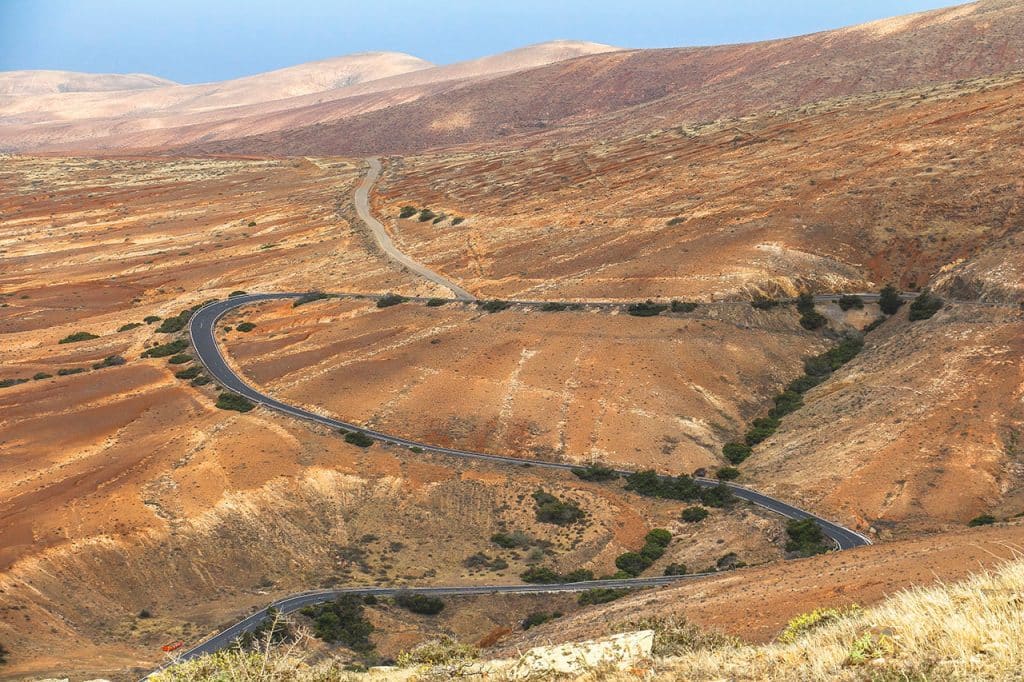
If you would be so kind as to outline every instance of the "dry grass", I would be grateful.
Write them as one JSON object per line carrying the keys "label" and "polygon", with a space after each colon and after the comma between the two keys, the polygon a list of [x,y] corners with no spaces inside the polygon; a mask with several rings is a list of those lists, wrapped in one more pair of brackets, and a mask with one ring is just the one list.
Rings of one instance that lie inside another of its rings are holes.
{"label": "dry grass", "polygon": [[[706,647],[671,647],[661,652],[679,654],[634,665],[624,672],[609,669],[591,670],[576,678],[596,680],[802,680],[1024,680],[1024,561],[1016,560],[993,572],[982,573],[960,583],[912,590],[898,594],[874,608],[852,610],[825,620],[784,644],[743,645],[727,638],[696,638],[688,633],[687,642],[702,641]],[[221,654],[179,667],[159,678],[163,681],[223,680],[292,680],[296,681],[366,679],[360,675],[342,671],[335,662],[306,666],[292,650],[277,652],[271,650],[245,657],[239,654]],[[490,674],[488,680],[505,679],[499,674]]]}

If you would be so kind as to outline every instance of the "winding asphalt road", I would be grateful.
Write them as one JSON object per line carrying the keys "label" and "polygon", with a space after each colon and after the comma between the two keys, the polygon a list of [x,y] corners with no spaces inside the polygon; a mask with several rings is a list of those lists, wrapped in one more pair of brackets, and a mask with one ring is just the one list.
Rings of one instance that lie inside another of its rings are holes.
{"label": "winding asphalt road", "polygon": [[[529,467],[570,471],[579,465],[522,459],[506,456],[436,446],[369,429],[277,400],[249,385],[226,362],[217,343],[216,332],[218,322],[229,311],[263,301],[299,298],[301,293],[244,294],[211,303],[197,310],[190,320],[188,332],[195,354],[210,376],[226,389],[265,407],[296,418],[320,424],[329,428],[360,432],[377,441],[410,449],[410,455],[430,453],[523,468]],[[287,613],[346,594],[388,596],[409,592],[435,596],[510,593],[528,594],[584,591],[597,588],[625,588],[632,589],[665,585],[679,581],[704,577],[712,574],[703,573],[681,576],[665,576],[544,585],[533,584],[435,587],[359,587],[305,592],[283,598],[254,613],[178,656],[178,660],[188,660],[229,646],[242,633],[253,630],[267,617],[270,609]],[[356,210],[388,257],[426,279],[451,290],[458,301],[476,301],[473,295],[397,250],[382,224],[374,218],[369,208],[369,193],[381,171],[380,160],[368,158],[369,172],[355,193]],[[839,550],[872,544],[867,537],[787,503],[742,486],[725,483],[735,496],[791,519],[813,519]],[[695,478],[697,484],[704,487],[723,485],[718,480]],[[839,295],[816,296],[818,302],[836,301]],[[878,300],[876,294],[861,294],[866,301]],[[594,304],[601,307],[622,307],[621,303]],[[522,305],[539,306],[545,302],[523,301]],[[619,470],[619,475],[628,475],[631,471]]]}

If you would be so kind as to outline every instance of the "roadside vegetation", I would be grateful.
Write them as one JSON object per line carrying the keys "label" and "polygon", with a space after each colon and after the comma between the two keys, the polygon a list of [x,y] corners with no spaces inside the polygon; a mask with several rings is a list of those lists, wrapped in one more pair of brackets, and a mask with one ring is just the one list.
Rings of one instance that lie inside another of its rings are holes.
{"label": "roadside vegetation", "polygon": [[537,521],[562,526],[572,525],[584,519],[586,514],[579,506],[572,502],[562,500],[553,495],[542,490],[537,490],[532,495],[536,505],[535,514]]}
{"label": "roadside vegetation", "polygon": [[612,468],[598,463],[592,463],[583,468],[575,468],[571,470],[573,474],[582,480],[594,482],[605,482],[615,480],[619,478],[619,474]]}
{"label": "roadside vegetation", "polygon": [[331,601],[302,608],[299,613],[310,620],[314,637],[333,644],[341,644],[358,653],[365,654],[373,652],[375,647],[369,638],[374,628],[365,615],[363,599],[354,595],[343,595]]}
{"label": "roadside vegetation", "polygon": [[796,304],[797,311],[801,314],[799,322],[804,329],[813,330],[821,329],[827,325],[828,319],[816,310],[813,294],[805,292],[800,294],[797,299]]}
{"label": "roadside vegetation", "polygon": [[684,474],[676,477],[668,476],[660,476],[654,469],[632,473],[626,477],[626,490],[650,497],[687,501],[698,501],[705,505],[713,507],[727,507],[735,501],[735,497],[729,489],[722,484],[711,487],[700,486],[689,476]]}
{"label": "roadside vegetation", "polygon": [[657,560],[663,556],[673,536],[667,529],[654,529],[645,536],[645,544],[639,551],[622,553],[615,560],[615,567],[625,575],[622,577],[638,577]]}
{"label": "roadside vegetation", "polygon": [[329,296],[322,292],[309,292],[303,295],[293,301],[293,307],[298,307],[317,301],[329,298]]}
{"label": "roadside vegetation", "polygon": [[245,397],[232,393],[224,392],[219,395],[215,404],[216,407],[223,410],[230,410],[244,413],[252,410],[256,405]]}
{"label": "roadside vegetation", "polygon": [[656,303],[650,299],[644,302],[632,304],[627,307],[627,314],[638,317],[650,317],[657,316],[668,309],[669,305]]}
{"label": "roadside vegetation", "polygon": [[493,300],[479,301],[477,304],[479,308],[489,313],[494,313],[502,311],[509,308],[512,305],[506,301],[497,299],[491,299]]}
{"label": "roadside vegetation", "polygon": [[441,612],[445,607],[444,601],[440,597],[415,593],[401,593],[395,597],[395,604],[413,613],[424,615],[435,615]]}
{"label": "roadside vegetation", "polygon": [[910,305],[908,317],[910,321],[919,321],[929,319],[935,315],[944,306],[944,301],[940,298],[932,294],[926,289],[920,293]]}
{"label": "roadside vegetation", "polygon": [[185,338],[180,338],[170,342],[151,347],[142,353],[141,357],[146,358],[158,358],[174,356],[180,354],[188,348],[188,342]]}
{"label": "roadside vegetation", "polygon": [[58,341],[59,344],[67,344],[80,342],[99,338],[99,336],[85,331],[80,331],[71,334],[63,338]]}
{"label": "roadside vegetation", "polygon": [[597,605],[611,602],[631,594],[633,590],[625,588],[597,588],[578,594],[577,602],[580,606]]}
{"label": "roadside vegetation", "polygon": [[406,297],[392,293],[388,293],[377,300],[376,305],[377,308],[385,308],[403,303],[407,300]]}
{"label": "roadside vegetation", "polygon": [[831,541],[826,537],[818,524],[812,519],[799,520],[793,519],[786,523],[787,542],[785,547],[787,552],[795,553],[802,557],[807,557],[831,551],[834,547]]}

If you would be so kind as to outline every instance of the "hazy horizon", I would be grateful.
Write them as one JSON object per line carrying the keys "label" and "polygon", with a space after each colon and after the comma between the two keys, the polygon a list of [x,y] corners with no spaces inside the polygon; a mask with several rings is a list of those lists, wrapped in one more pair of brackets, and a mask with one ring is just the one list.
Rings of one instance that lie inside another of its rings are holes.
{"label": "hazy horizon", "polygon": [[631,4],[572,0],[554,5],[537,0],[523,0],[515,5],[444,0],[428,6],[408,0],[390,0],[370,5],[322,0],[293,0],[284,14],[278,2],[233,0],[215,3],[184,0],[170,6],[119,0],[0,0],[0,71],[41,69],[107,73],[146,73],[184,83],[224,80],[351,53],[385,51],[404,52],[441,65],[558,39],[589,41],[627,48],[681,47],[746,42],[793,36],[957,4],[940,0],[871,0],[840,7],[804,0],[768,4],[750,0],[724,0],[712,6],[703,3],[654,0]]}

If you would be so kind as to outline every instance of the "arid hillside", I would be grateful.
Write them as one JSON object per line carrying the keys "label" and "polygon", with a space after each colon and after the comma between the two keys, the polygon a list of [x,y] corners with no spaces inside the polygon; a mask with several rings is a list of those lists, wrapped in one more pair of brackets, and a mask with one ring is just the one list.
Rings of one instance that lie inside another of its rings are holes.
{"label": "arid hillside", "polygon": [[976,3],[795,38],[751,44],[714,47],[624,51],[585,57],[460,88],[371,112],[351,112],[337,121],[321,120],[325,125],[291,126],[234,139],[204,140],[184,147],[187,153],[216,152],[289,155],[318,153],[357,154],[403,154],[452,145],[495,141],[499,147],[518,146],[554,139],[599,138],[796,106],[821,100],[996,74],[1024,68],[1024,6],[1013,0],[982,0]]}
{"label": "arid hillside", "polygon": [[865,290],[891,280],[906,289],[923,286],[940,272],[948,280],[974,256],[989,251],[987,296],[1020,298],[1020,271],[998,266],[1006,258],[1019,264],[1019,251],[1011,247],[1024,229],[1024,189],[1018,171],[1017,151],[1024,145],[1024,76],[1014,75],[832,100],[793,109],[594,142],[540,146],[514,151],[489,148],[392,159],[385,170],[377,200],[378,212],[395,220],[403,207],[428,208],[442,219],[421,221],[421,214],[397,222],[393,231],[403,249],[482,296],[533,298],[747,298],[754,292]]}

